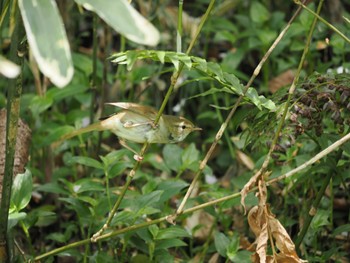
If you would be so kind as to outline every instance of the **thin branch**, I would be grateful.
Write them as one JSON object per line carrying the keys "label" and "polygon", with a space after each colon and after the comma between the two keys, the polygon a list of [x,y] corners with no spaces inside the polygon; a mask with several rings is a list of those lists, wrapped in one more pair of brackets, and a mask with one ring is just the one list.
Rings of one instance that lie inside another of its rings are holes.
{"label": "thin branch", "polygon": [[263,64],[265,63],[267,59],[271,54],[274,49],[286,33],[292,23],[301,10],[300,6],[295,13],[289,21],[286,26],[281,32],[262,59],[255,69],[252,76],[244,88],[243,95],[239,96],[236,102],[227,117],[225,121],[221,126],[215,137],[215,139],[203,160],[201,162],[198,170],[191,184],[186,193],[184,198],[179,206],[177,210],[176,215],[172,220],[175,220],[177,215],[181,214],[188,199],[190,195],[201,175],[208,161],[215,149],[231,119],[241,102],[248,89],[259,74]]}

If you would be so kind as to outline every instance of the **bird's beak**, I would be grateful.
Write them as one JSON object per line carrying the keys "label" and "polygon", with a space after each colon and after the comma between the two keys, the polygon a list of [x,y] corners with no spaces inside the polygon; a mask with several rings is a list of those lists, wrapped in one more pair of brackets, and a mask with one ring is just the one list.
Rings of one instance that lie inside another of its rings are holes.
{"label": "bird's beak", "polygon": [[199,127],[195,127],[194,126],[193,131],[201,131],[203,129]]}

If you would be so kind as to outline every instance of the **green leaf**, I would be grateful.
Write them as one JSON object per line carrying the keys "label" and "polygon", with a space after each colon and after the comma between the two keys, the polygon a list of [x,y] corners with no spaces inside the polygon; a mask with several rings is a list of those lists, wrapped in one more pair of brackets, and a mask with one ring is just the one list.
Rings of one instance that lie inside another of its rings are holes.
{"label": "green leaf", "polygon": [[120,161],[111,166],[111,168],[109,170],[109,178],[114,178],[114,177],[122,175],[124,171],[128,168],[132,168],[133,167],[132,163],[124,161]]}
{"label": "green leaf", "polygon": [[53,183],[49,183],[42,185],[39,186],[35,189],[38,191],[46,192],[50,193],[59,194],[67,195],[70,193],[66,190],[60,185],[56,182],[51,182]]}
{"label": "green leaf", "polygon": [[[120,206],[121,208],[125,208],[130,209],[135,212],[139,215],[153,213],[158,211],[154,210],[151,206],[160,201],[160,196],[162,195],[163,191],[158,190],[150,193],[137,196],[133,196],[132,198],[124,198]],[[145,210],[148,209],[150,210]]]}
{"label": "green leaf", "polygon": [[157,189],[163,191],[163,194],[161,195],[160,202],[164,202],[168,200],[172,197],[181,192],[181,190],[185,188],[185,187],[189,184],[181,180],[166,180],[168,181],[163,181],[159,184]]}
{"label": "green leaf", "polygon": [[191,165],[193,163],[199,161],[199,152],[196,148],[194,144],[195,143],[191,143],[183,152],[181,157],[182,161],[182,169],[184,169]]}
{"label": "green leaf", "polygon": [[17,225],[20,220],[24,220],[26,218],[27,214],[23,212],[13,212],[15,213],[10,213],[8,219],[8,230],[12,229],[13,227]]}
{"label": "green leaf", "polygon": [[163,149],[163,156],[165,164],[172,170],[176,172],[179,171],[179,170],[181,166],[181,155],[183,151],[183,149],[179,146],[175,144],[166,144],[164,148]]}
{"label": "green leaf", "polygon": [[61,233],[50,233],[52,234],[48,234],[45,238],[45,239],[55,241],[61,243],[63,243],[67,241],[65,235]]}
{"label": "green leaf", "polygon": [[312,228],[316,230],[321,227],[330,224],[329,219],[329,217],[330,215],[328,210],[325,210],[319,209],[316,214],[312,221],[311,226]]}
{"label": "green leaf", "polygon": [[31,198],[32,191],[33,185],[32,179],[32,175],[29,169],[26,169],[24,174],[17,174],[14,179],[12,187],[11,203],[11,207],[16,211],[18,212],[27,206]]}
{"label": "green leaf", "polygon": [[167,54],[163,51],[160,51],[156,53],[157,56],[159,60],[163,65],[165,61],[164,58],[165,60],[165,54]]}
{"label": "green leaf", "polygon": [[82,94],[86,91],[87,91],[89,87],[85,85],[79,84],[68,84],[65,89],[53,88],[49,89],[46,94],[46,97],[52,98],[55,102],[58,102],[66,98],[72,97],[78,94]]}
{"label": "green leaf", "polygon": [[92,218],[91,210],[81,201],[76,198],[72,198],[68,197],[70,198],[60,198],[58,199],[67,203],[67,206],[75,211],[83,222],[84,223],[88,223]]}
{"label": "green leaf", "polygon": [[51,97],[45,96],[35,96],[31,101],[29,107],[29,108],[34,116],[38,116],[38,115],[46,110],[50,107],[51,107],[53,103],[53,99]]}
{"label": "green leaf", "polygon": [[171,238],[173,239],[164,239],[157,241],[156,248],[156,250],[164,249],[168,249],[174,247],[188,246],[188,244],[181,240],[176,238]]}
{"label": "green leaf", "polygon": [[[208,62],[204,59],[170,51],[141,50],[130,50],[125,52],[115,54],[111,57],[113,62],[121,64],[127,64],[127,68],[130,69],[137,59],[151,59],[155,61],[166,62],[172,62],[176,70],[178,70],[181,61],[188,69],[196,69],[202,74],[209,76],[207,77],[217,81],[224,87],[218,88],[213,87],[202,93],[190,97],[190,99],[202,96],[211,95],[217,93],[226,92],[230,94],[243,95],[243,86],[235,75],[227,72],[223,72],[222,68],[218,63]],[[259,96],[255,89],[249,88],[244,98],[248,101],[254,104],[261,110],[262,106],[268,109],[275,109],[274,103],[262,96]]]}
{"label": "green leaf", "polygon": [[81,164],[85,166],[92,167],[98,169],[103,170],[103,164],[94,159],[90,158],[91,157],[79,156],[75,156],[71,158],[70,158],[67,164],[76,163]]}
{"label": "green leaf", "polygon": [[250,10],[250,16],[253,21],[258,24],[261,24],[265,22],[269,19],[270,15],[269,11],[267,10],[265,6],[260,3],[261,2],[253,1]]}
{"label": "green leaf", "polygon": [[239,248],[240,242],[240,238],[238,234],[236,233],[235,233],[232,238],[227,248],[227,252],[226,253],[228,258],[233,262],[237,254]]}
{"label": "green leaf", "polygon": [[224,234],[220,232],[216,232],[214,238],[215,247],[219,254],[224,257],[226,258],[227,256],[226,254],[228,246],[229,246],[230,241]]}
{"label": "green leaf", "polygon": [[37,62],[40,70],[45,75],[58,87],[64,87],[71,81],[74,71],[69,44],[63,24],[62,20],[59,13],[56,2],[52,0],[19,0],[18,2],[27,36],[33,55]]}
{"label": "green leaf", "polygon": [[213,76],[215,79],[220,80],[218,81],[224,80],[224,76],[221,67],[220,68],[219,64],[212,62],[208,62],[207,65],[207,70],[206,72]]}
{"label": "green leaf", "polygon": [[195,67],[199,70],[203,72],[207,72],[207,63],[205,59],[198,57],[192,57],[193,62],[196,63]]}
{"label": "green leaf", "polygon": [[243,94],[243,87],[239,80],[235,75],[225,72],[223,73],[224,79],[230,86],[234,91],[236,94],[241,95]]}
{"label": "green leaf", "polygon": [[163,160],[164,159],[160,158],[157,154],[146,154],[145,158],[144,159],[145,162],[149,162],[154,167],[158,170],[160,170],[164,171],[168,173],[170,173],[170,171],[166,164]]}
{"label": "green leaf", "polygon": [[177,72],[179,69],[179,63],[180,65],[179,59],[177,55],[178,54],[171,54],[171,56],[169,56],[169,58],[171,62],[174,66]]}
{"label": "green leaf", "polygon": [[101,0],[97,1],[93,0],[75,0],[75,2],[84,6],[85,8],[98,14],[100,18],[104,20],[104,21],[116,31],[123,35],[128,39],[137,43],[142,44],[153,46],[157,45],[159,41],[160,36],[158,30],[147,20],[137,11],[134,9],[132,5],[125,0],[112,1],[106,0]]}
{"label": "green leaf", "polygon": [[332,234],[334,236],[341,234],[344,232],[345,233],[350,233],[350,224],[347,224],[340,226],[335,229]]}
{"label": "green leaf", "polygon": [[93,181],[92,179],[88,178],[84,178],[74,183],[73,190],[75,193],[92,192],[90,193],[97,191],[104,191],[105,189],[101,182],[97,181]]}
{"label": "green leaf", "polygon": [[191,237],[191,235],[184,229],[180,227],[176,226],[171,226],[171,227],[159,230],[158,234],[157,235],[156,240],[164,239],[168,239],[184,237]]}
{"label": "green leaf", "polygon": [[154,225],[149,226],[148,229],[154,239],[158,234],[159,232],[159,228],[158,226],[154,224]]}

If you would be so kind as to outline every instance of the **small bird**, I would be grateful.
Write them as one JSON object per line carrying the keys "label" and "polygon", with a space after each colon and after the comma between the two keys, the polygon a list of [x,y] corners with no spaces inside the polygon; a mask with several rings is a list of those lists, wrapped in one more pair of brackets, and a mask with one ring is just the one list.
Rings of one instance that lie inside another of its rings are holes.
{"label": "small bird", "polygon": [[[192,132],[202,130],[201,128],[197,127],[191,122],[185,118],[169,115],[162,115],[159,120],[158,124],[154,126],[154,121],[158,112],[152,107],[126,102],[118,102],[114,103],[105,103],[122,109],[121,111],[107,118],[83,128],[74,131],[61,137],[60,141],[66,140],[78,135],[88,132],[109,130],[122,139],[138,143],[176,143],[183,140]],[[134,151],[122,143],[122,145],[130,150]]]}

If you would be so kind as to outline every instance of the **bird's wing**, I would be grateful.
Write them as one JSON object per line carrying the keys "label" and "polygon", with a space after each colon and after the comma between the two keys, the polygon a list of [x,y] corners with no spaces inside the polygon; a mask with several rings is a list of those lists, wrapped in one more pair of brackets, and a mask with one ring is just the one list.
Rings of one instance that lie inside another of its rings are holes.
{"label": "bird's wing", "polygon": [[146,106],[134,103],[124,102],[117,102],[113,103],[107,103],[105,104],[114,106],[142,115],[147,116],[151,119],[154,119],[158,113],[157,110],[149,106]]}

